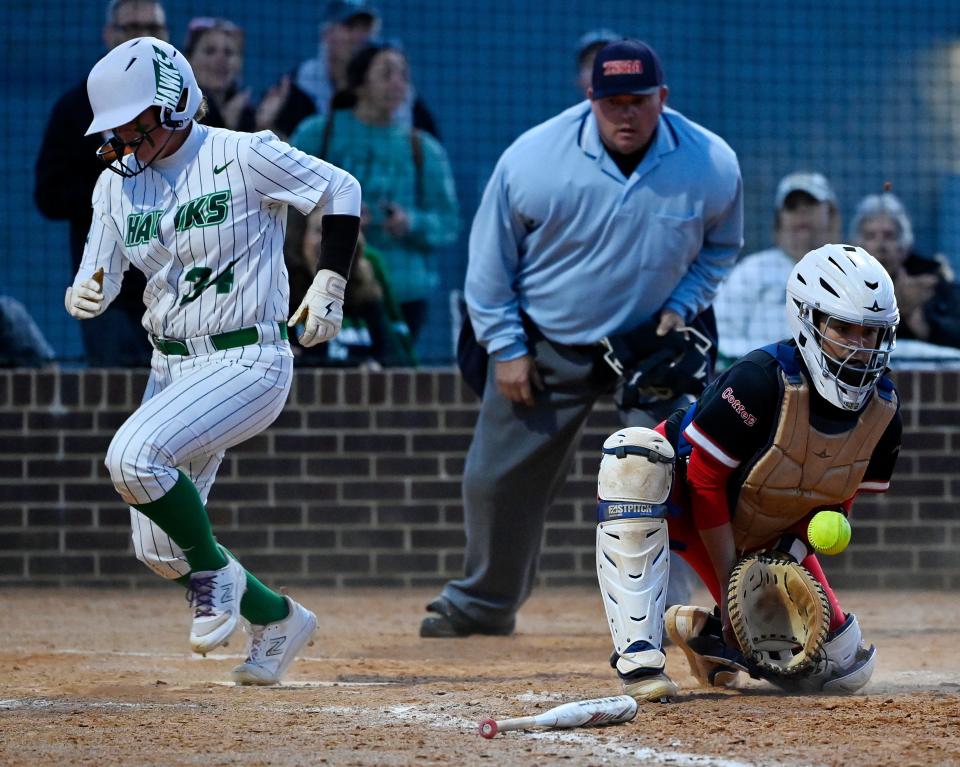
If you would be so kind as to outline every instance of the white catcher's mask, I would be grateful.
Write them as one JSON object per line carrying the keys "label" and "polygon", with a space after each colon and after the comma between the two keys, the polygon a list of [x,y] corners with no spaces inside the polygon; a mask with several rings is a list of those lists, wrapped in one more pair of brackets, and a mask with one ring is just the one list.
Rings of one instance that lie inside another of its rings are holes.
{"label": "white catcher's mask", "polygon": [[[862,248],[839,244],[828,244],[806,254],[794,268],[788,278],[786,308],[788,324],[818,392],[834,406],[849,410],[859,410],[873,391],[888,362],[890,354],[895,347],[895,334],[900,318],[892,280],[879,262]],[[860,345],[830,342],[844,351],[841,359],[824,351],[822,329],[838,323],[854,324],[878,330],[876,345],[869,348]]]}

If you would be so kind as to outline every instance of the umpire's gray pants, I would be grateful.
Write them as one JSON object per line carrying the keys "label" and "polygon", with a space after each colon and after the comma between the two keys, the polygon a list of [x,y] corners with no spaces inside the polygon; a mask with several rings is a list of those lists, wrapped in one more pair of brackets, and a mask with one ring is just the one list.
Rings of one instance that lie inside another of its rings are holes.
{"label": "umpire's gray pants", "polygon": [[[592,347],[569,347],[541,339],[534,342],[534,357],[546,390],[535,393],[536,403],[533,408],[506,400],[497,389],[491,360],[476,430],[467,455],[463,483],[466,542],[465,577],[446,583],[442,595],[472,619],[492,625],[508,622],[530,594],[536,575],[547,511],[567,478],[585,421],[599,397],[614,390],[615,379],[601,364],[596,371],[597,350]],[[668,588],[668,605],[689,602],[691,580],[679,557],[671,557],[671,581],[674,588]],[[653,426],[689,400],[662,402],[643,411],[624,414],[624,420],[631,425]],[[679,561],[679,577],[673,578]]]}

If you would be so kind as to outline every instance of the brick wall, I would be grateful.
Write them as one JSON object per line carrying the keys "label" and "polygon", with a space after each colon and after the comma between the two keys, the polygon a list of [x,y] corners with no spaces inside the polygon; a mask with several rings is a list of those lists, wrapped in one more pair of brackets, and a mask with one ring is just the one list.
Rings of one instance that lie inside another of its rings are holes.
{"label": "brick wall", "polygon": [[[271,584],[431,586],[461,573],[463,536],[459,480],[476,415],[477,401],[449,370],[373,373],[299,370],[286,410],[270,429],[227,455],[210,498],[209,511],[219,538]],[[109,371],[56,372],[0,371],[0,584],[145,585],[158,581],[131,554],[127,512],[112,487],[101,462],[112,434],[138,402],[145,383],[145,374]],[[960,588],[960,402],[958,373],[915,372],[896,375],[904,401],[905,440],[893,487],[888,496],[857,502],[853,543],[845,554],[826,563],[836,586]],[[596,466],[601,441],[619,425],[615,412],[607,405],[593,413],[567,487],[550,514],[541,566],[542,580],[550,585],[594,583],[593,522]]]}

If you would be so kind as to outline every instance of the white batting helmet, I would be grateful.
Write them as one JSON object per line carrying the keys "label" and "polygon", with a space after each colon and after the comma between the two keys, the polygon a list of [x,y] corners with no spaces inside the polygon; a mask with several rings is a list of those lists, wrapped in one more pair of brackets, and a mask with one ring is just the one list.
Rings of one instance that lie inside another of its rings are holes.
{"label": "white batting helmet", "polygon": [[[794,267],[788,279],[786,309],[788,323],[817,391],[836,407],[858,411],[866,401],[886,368],[889,357],[895,346],[895,334],[900,318],[892,280],[881,264],[862,248],[839,244],[828,244],[806,254]],[[870,347],[830,341],[835,346],[844,350],[844,357],[840,359],[824,351],[822,326],[824,330],[832,323],[854,324],[878,329],[876,344]]]}
{"label": "white batting helmet", "polygon": [[160,107],[160,123],[168,129],[179,130],[187,127],[200,106],[203,95],[188,61],[175,47],[154,37],[139,37],[117,46],[104,56],[92,69],[87,79],[87,90],[94,116],[85,135],[108,131],[131,121],[150,106]]}

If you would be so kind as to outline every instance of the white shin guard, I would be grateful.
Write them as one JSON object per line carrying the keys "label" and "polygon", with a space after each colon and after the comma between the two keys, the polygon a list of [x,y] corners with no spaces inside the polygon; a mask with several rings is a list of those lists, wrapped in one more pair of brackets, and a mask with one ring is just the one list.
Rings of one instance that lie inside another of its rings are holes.
{"label": "white shin guard", "polygon": [[617,656],[616,669],[623,679],[664,670],[665,657],[661,649],[669,565],[669,543],[665,504],[671,488],[675,453],[669,442],[654,430],[638,427],[629,427],[616,432],[605,441],[598,479],[597,573],[604,604]]}
{"label": "white shin guard", "polygon": [[669,545],[666,519],[634,518],[599,523],[597,530],[597,568],[599,583],[615,649],[618,655],[617,669],[621,676],[640,669],[664,669],[665,657],[661,650],[669,561]]}

